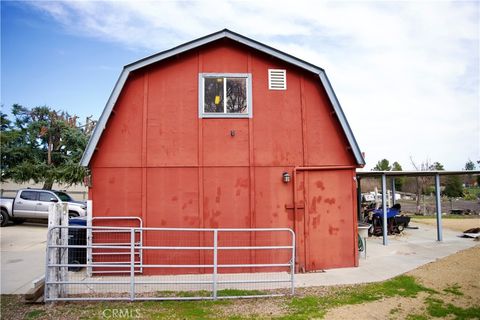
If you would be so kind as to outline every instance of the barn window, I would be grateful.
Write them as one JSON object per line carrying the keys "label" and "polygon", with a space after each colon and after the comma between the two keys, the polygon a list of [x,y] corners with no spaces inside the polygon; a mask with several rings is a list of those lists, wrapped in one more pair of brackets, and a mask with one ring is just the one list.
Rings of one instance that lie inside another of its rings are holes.
{"label": "barn window", "polygon": [[199,78],[199,116],[202,118],[244,118],[252,116],[251,99],[251,74],[222,74],[202,73]]}

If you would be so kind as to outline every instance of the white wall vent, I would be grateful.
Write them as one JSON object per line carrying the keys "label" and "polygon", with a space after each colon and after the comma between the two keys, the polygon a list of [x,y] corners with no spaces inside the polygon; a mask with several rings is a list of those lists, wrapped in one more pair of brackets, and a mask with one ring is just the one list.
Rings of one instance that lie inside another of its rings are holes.
{"label": "white wall vent", "polygon": [[285,90],[287,89],[286,76],[286,70],[278,69],[268,69],[269,86],[269,90]]}

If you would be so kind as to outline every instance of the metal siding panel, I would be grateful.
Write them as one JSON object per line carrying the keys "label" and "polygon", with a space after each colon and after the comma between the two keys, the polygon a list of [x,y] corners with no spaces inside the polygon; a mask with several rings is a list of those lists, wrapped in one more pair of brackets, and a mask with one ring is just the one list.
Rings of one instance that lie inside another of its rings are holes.
{"label": "metal siding panel", "polygon": [[[249,207],[249,188],[250,184],[249,179],[249,167],[209,167],[204,169],[204,220],[205,228],[249,228],[251,223],[251,217]],[[219,255],[219,264],[251,263],[251,256],[248,252],[240,250],[228,250]],[[219,246],[246,245],[250,245],[250,235],[247,233],[239,233],[234,235],[229,235],[225,234],[219,237]],[[233,272],[250,271],[249,269],[241,268],[229,268],[228,270],[224,269],[220,272]],[[211,261],[211,252],[206,252],[205,257],[206,261]]]}
{"label": "metal siding panel", "polygon": [[[147,168],[147,199],[148,227],[175,228],[201,228],[198,212],[198,168]],[[164,250],[152,250],[145,253],[145,258],[148,264],[200,264],[200,252],[196,250],[188,251],[176,251],[172,256],[172,251]],[[180,236],[182,245],[195,246],[200,246],[199,233],[195,232],[156,232],[152,231],[145,234],[145,246],[164,245],[170,243],[178,243]],[[200,269],[194,268],[156,269],[146,268],[144,273],[148,275],[155,274],[180,274],[199,273]]]}
{"label": "metal siding panel", "polygon": [[255,165],[286,166],[298,165],[303,163],[300,94],[300,83],[298,75],[294,70],[287,69],[287,74],[289,86],[287,91],[268,90],[268,69],[284,67],[276,61],[266,60],[265,57],[255,54],[252,59],[252,71],[254,80],[253,91],[253,98],[254,102],[253,107],[255,114],[253,119],[254,135],[254,153]]}
{"label": "metal siding panel", "polygon": [[[255,189],[256,193],[255,200],[255,226],[258,228],[274,228],[279,227],[294,228],[294,217],[293,210],[284,207],[292,203],[292,183],[285,184],[282,180],[282,173],[286,171],[292,172],[293,168],[283,167],[257,167],[254,169],[255,177]],[[285,261],[290,255],[288,251],[268,251],[255,253],[255,263],[270,263],[273,261]],[[287,234],[260,234],[255,240],[257,245],[267,245],[270,243],[286,243],[289,241]],[[266,272],[283,271],[278,268],[268,268],[268,270],[261,270]]]}
{"label": "metal siding panel", "polygon": [[202,49],[203,64],[203,68],[202,72],[207,73],[248,73],[248,59],[247,50],[234,43],[228,43],[220,41],[218,44],[208,46]]}
{"label": "metal siding panel", "polygon": [[[205,166],[249,166],[249,140],[248,119],[203,119],[203,158]],[[230,134],[234,131],[234,137]]]}
{"label": "metal siding panel", "polygon": [[143,76],[138,76],[129,78],[115,106],[115,115],[110,117],[98,146],[99,152],[94,153],[94,161],[93,166],[106,167],[139,167],[141,164],[141,152],[142,128],[143,91],[144,89]]}
{"label": "metal siding panel", "polygon": [[197,78],[198,68],[197,55],[187,55],[149,70],[149,85],[147,131],[147,166],[161,166],[198,165],[197,155],[198,151],[197,134],[198,118],[196,113],[197,105]]}
{"label": "metal siding panel", "polygon": [[345,136],[342,128],[336,117],[332,112],[333,111],[329,100],[324,90],[319,86],[317,80],[310,76],[305,78],[304,84],[306,117],[306,133],[305,142],[309,151],[306,161],[306,165],[312,166],[319,165],[344,165],[355,164],[356,161],[351,152],[347,148],[349,144]]}
{"label": "metal siding panel", "polygon": [[92,180],[93,186],[89,189],[94,196],[93,207],[93,212],[94,216],[141,216],[141,181],[142,177],[140,168],[92,168],[92,174],[95,178]]}
{"label": "metal siding panel", "polygon": [[196,228],[200,227],[198,213],[198,179],[197,168],[147,168],[147,209],[149,216],[149,223],[148,227],[170,227],[175,228],[179,227]]}

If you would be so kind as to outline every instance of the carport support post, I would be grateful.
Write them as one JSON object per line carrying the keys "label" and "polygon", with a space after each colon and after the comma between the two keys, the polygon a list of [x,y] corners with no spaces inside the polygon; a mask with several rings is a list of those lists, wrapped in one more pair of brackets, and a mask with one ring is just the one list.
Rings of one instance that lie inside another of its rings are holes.
{"label": "carport support post", "polygon": [[382,201],[383,221],[383,245],[388,245],[387,230],[387,196],[386,179],[386,175],[384,174],[383,173],[381,178],[382,184]]}
{"label": "carport support post", "polygon": [[391,190],[392,202],[392,206],[395,205],[395,192],[396,194],[395,185],[395,177],[391,177]]}
{"label": "carport support post", "polygon": [[362,221],[363,223],[362,210],[362,199],[361,182],[361,178],[357,176],[356,178],[357,184],[357,218],[359,222]]}
{"label": "carport support post", "polygon": [[442,219],[441,204],[440,183],[440,175],[436,173],[435,178],[435,191],[436,199],[435,197],[436,203],[436,207],[437,233],[437,241],[443,241]]}

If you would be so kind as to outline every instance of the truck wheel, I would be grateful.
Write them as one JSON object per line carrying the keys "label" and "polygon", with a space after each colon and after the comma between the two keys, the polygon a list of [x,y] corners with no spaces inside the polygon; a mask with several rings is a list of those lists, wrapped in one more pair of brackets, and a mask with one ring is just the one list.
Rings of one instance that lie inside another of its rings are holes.
{"label": "truck wheel", "polygon": [[69,211],[68,215],[70,219],[71,218],[79,217],[79,214],[77,212],[73,211]]}
{"label": "truck wheel", "polygon": [[0,226],[3,227],[7,225],[9,220],[9,218],[8,214],[6,210],[2,209],[0,213]]}

